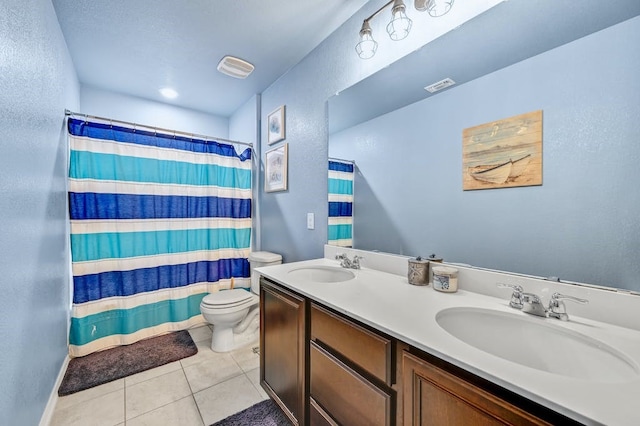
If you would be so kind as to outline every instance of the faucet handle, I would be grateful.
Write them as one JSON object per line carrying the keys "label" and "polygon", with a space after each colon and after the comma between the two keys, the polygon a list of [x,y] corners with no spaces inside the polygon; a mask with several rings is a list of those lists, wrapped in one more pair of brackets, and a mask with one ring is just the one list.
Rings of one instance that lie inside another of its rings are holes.
{"label": "faucet handle", "polygon": [[360,260],[364,259],[364,257],[362,256],[354,255],[354,257],[351,263],[352,263],[352,268],[355,269],[360,269]]}
{"label": "faucet handle", "polygon": [[552,301],[567,300],[582,304],[587,304],[589,301],[586,299],[578,298],[573,296],[565,295],[556,292],[552,294],[551,299]]}
{"label": "faucet handle", "polygon": [[509,284],[501,283],[497,283],[497,287],[502,288],[509,288],[513,290],[513,291],[509,305],[513,308],[518,309],[522,309],[523,305],[523,300],[522,298],[524,290],[522,286],[518,285]]}
{"label": "faucet handle", "polygon": [[565,295],[555,292],[551,297],[548,310],[549,312],[549,316],[555,318],[559,319],[563,321],[568,321],[569,318],[566,312],[566,307],[563,300],[571,301],[582,304],[587,304],[589,300],[579,298],[572,296]]}
{"label": "faucet handle", "polygon": [[519,285],[508,284],[504,283],[497,283],[497,287],[502,288],[510,288],[514,290],[515,291],[520,292],[520,293],[524,291],[523,287]]}
{"label": "faucet handle", "polygon": [[336,260],[340,260],[340,266],[344,268],[350,268],[352,267],[352,263],[349,259],[347,254],[345,253],[343,253],[339,255],[336,255]]}

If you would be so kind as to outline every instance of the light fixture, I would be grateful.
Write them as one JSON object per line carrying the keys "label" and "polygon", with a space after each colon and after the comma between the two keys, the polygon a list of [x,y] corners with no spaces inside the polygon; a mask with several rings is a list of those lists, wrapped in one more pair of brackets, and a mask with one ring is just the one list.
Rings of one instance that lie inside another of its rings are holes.
{"label": "light fixture", "polygon": [[[386,29],[391,39],[395,41],[405,39],[408,35],[412,25],[412,21],[406,14],[406,6],[402,0],[390,0],[369,17],[364,20],[361,29],[359,33],[360,39],[355,48],[358,55],[361,59],[368,59],[374,56],[376,52],[378,44],[373,38],[370,20],[382,12],[388,6],[392,5],[392,19],[387,25]],[[439,17],[449,12],[453,5],[454,0],[414,0],[414,6],[417,11],[427,11],[431,17]]]}
{"label": "light fixture", "polygon": [[404,2],[401,0],[394,0],[392,11],[392,19],[387,26],[386,29],[391,39],[395,41],[403,39],[407,37],[411,28],[412,22],[407,16],[405,12],[406,8]]}
{"label": "light fixture", "polygon": [[[440,17],[444,15],[449,12],[453,5],[454,0],[427,0],[426,3],[426,9],[430,16],[435,17]],[[416,9],[419,10],[417,6],[417,2],[424,3],[426,2],[420,0],[416,0]]]}
{"label": "light fixture", "polygon": [[360,31],[360,42],[356,46],[356,51],[360,58],[364,59],[368,59],[374,56],[377,49],[377,42],[373,39],[372,34],[371,28],[369,24],[368,20],[365,20]]}
{"label": "light fixture", "polygon": [[178,95],[177,91],[174,90],[174,89],[167,87],[161,89],[158,91],[162,94],[161,95],[168,99],[175,99]]}

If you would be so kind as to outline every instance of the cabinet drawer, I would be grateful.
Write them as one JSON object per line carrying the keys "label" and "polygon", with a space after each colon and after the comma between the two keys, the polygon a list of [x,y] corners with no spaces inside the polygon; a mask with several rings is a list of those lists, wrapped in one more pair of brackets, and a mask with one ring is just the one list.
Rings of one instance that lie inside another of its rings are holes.
{"label": "cabinet drawer", "polygon": [[310,426],[339,426],[317,403],[313,398],[310,398],[310,405],[309,409],[310,417]]}
{"label": "cabinet drawer", "polygon": [[319,346],[314,342],[310,343],[310,397],[340,425],[391,425],[392,396],[370,382]]}
{"label": "cabinet drawer", "polygon": [[318,305],[312,304],[311,311],[311,338],[320,342],[336,351],[349,360],[388,385],[392,386],[392,343],[390,339],[381,336],[345,319],[341,318]]}

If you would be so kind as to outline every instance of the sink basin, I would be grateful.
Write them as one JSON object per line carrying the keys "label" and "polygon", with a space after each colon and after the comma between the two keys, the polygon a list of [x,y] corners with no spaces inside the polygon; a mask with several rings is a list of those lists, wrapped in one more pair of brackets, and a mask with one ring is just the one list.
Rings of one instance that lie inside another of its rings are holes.
{"label": "sink basin", "polygon": [[354,278],[355,274],[350,270],[338,267],[324,266],[314,266],[310,267],[306,267],[290,270],[289,275],[293,278],[306,281],[311,281],[325,283],[332,283],[348,281]]}
{"label": "sink basin", "polygon": [[436,322],[448,333],[469,345],[493,355],[524,366],[554,374],[586,380],[614,383],[635,380],[640,374],[640,370],[632,360],[622,353],[600,341],[574,331],[550,324],[551,319],[524,316],[486,309],[468,308],[451,308],[440,311],[436,316]]}

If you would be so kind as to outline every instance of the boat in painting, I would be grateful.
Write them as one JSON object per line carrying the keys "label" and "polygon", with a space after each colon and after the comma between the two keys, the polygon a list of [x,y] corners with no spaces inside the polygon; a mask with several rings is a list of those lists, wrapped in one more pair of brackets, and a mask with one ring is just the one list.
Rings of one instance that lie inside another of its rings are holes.
{"label": "boat in painting", "polygon": [[509,161],[495,165],[482,165],[469,168],[469,174],[475,179],[482,182],[497,184],[505,183],[509,180],[512,180],[523,174],[531,159],[531,153],[518,159]]}
{"label": "boat in painting", "polygon": [[509,175],[509,179],[514,179],[519,176],[523,174],[529,163],[531,159],[531,154],[522,157],[514,161],[511,161],[511,171]]}

